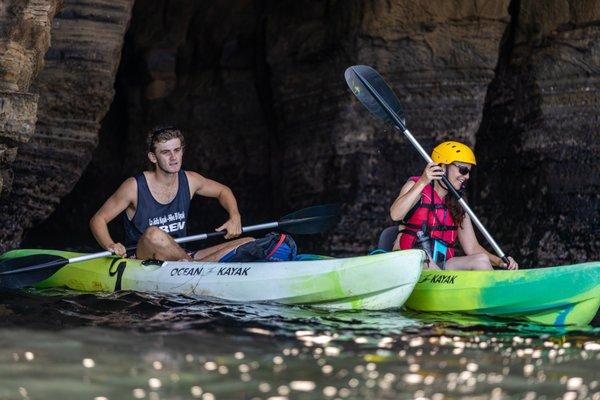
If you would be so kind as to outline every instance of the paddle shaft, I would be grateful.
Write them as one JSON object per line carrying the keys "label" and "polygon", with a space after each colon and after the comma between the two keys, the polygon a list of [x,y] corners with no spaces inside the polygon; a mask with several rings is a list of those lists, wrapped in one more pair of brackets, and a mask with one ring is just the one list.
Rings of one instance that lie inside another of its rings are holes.
{"label": "paddle shaft", "polygon": [[[299,218],[297,219],[285,220],[278,222],[272,222],[242,227],[242,233],[245,233],[263,230],[282,228],[286,226],[299,224],[322,219],[321,215],[316,217]],[[180,243],[185,243],[202,240],[210,238],[225,236],[226,231],[215,231],[217,232],[206,233],[184,237],[175,239],[175,242]],[[135,247],[126,249],[130,250],[136,249]]]}
{"label": "paddle shaft", "polygon": [[[369,82],[363,79],[360,74],[355,71],[355,75],[360,79],[361,83],[366,86],[379,103],[388,113],[394,121],[398,129],[400,129],[408,140],[424,159],[429,163],[434,163],[429,155],[414,137],[396,113],[388,106],[387,102],[383,100],[377,91],[371,86]],[[447,187],[457,199],[459,203],[470,217],[473,222],[497,254],[508,267],[509,259],[466,202],[449,181],[447,177],[443,175],[442,180]]]}

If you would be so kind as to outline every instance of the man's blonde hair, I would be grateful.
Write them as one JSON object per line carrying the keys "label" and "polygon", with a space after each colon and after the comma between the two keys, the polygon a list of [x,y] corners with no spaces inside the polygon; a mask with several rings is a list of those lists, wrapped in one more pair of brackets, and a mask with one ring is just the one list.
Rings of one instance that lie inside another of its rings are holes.
{"label": "man's blonde hair", "polygon": [[156,148],[156,143],[163,142],[176,138],[180,139],[181,145],[183,148],[185,145],[184,136],[178,128],[174,126],[161,126],[153,128],[148,134],[147,139],[148,152],[154,153]]}

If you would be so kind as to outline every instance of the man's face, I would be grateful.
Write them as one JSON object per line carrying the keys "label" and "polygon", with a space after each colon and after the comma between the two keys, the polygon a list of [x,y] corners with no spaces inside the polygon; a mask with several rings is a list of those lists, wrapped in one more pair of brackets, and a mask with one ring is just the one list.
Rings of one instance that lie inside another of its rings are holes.
{"label": "man's face", "polygon": [[165,141],[155,143],[155,152],[149,152],[148,155],[150,161],[163,171],[169,173],[177,173],[181,169],[183,152],[180,139],[175,138]]}

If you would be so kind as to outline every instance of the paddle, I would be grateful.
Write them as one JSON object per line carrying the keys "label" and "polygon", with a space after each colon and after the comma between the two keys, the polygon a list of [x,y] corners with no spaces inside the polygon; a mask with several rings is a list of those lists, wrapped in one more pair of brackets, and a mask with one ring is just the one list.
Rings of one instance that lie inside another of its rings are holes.
{"label": "paddle", "polygon": [[[43,280],[49,277],[65,265],[115,255],[108,251],[84,255],[68,259],[57,255],[45,254],[30,255],[7,260],[0,262],[0,289],[18,289]],[[339,205],[335,204],[308,207],[284,216],[279,221],[243,227],[241,232],[245,233],[263,230],[276,229],[293,234],[314,234],[326,231],[338,222],[340,212]],[[184,237],[175,239],[176,243],[187,243],[225,235],[226,231],[220,231]],[[135,246],[127,247],[128,251],[135,250]]]}
{"label": "paddle", "polygon": [[[374,115],[393,125],[402,131],[413,146],[428,163],[434,162],[429,155],[417,141],[406,127],[404,116],[404,110],[397,97],[388,85],[379,74],[379,73],[369,66],[358,65],[347,68],[345,72],[345,78],[348,85],[354,94],[367,109]],[[442,180],[446,186],[457,199],[459,203],[500,258],[508,265],[509,259],[502,250],[477,217],[460,194],[450,183],[447,177],[443,175]]]}

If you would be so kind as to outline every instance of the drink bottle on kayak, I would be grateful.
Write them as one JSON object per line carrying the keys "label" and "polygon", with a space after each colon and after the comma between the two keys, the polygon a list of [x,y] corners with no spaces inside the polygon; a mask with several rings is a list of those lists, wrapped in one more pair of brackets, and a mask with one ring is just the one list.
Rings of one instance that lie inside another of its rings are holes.
{"label": "drink bottle on kayak", "polygon": [[433,239],[426,234],[426,227],[424,227],[416,233],[417,237],[417,243],[418,247],[424,250],[429,257],[440,269],[444,269],[444,265],[446,260],[446,254],[448,247],[441,241],[437,239]]}

